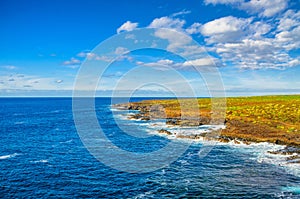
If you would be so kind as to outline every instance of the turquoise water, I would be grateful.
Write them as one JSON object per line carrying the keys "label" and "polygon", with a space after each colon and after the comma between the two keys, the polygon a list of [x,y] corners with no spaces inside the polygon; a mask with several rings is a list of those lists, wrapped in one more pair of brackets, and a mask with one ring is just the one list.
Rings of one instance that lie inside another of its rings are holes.
{"label": "turquoise water", "polygon": [[[199,142],[192,143],[186,152],[174,162],[164,168],[148,173],[139,173],[133,174],[120,171],[111,168],[94,158],[84,146],[77,134],[73,119],[71,98],[0,98],[0,194],[1,198],[25,198],[38,197],[55,198],[59,197],[68,198],[162,198],[166,197],[179,198],[184,197],[219,198],[299,198],[300,178],[285,168],[264,160],[262,156],[258,155],[259,149],[220,144],[216,145],[206,157],[199,158],[198,153],[203,143]],[[116,124],[114,118],[124,122],[122,111],[118,112],[120,117],[114,117],[111,110],[109,98],[97,98],[95,102],[97,116],[104,133],[115,145],[125,150],[142,153],[157,150],[169,143],[168,137],[155,135],[148,126],[147,122],[130,120],[125,122],[129,128],[135,129],[141,134],[149,134],[148,138],[135,138],[124,133]],[[141,99],[131,99],[136,101]]]}

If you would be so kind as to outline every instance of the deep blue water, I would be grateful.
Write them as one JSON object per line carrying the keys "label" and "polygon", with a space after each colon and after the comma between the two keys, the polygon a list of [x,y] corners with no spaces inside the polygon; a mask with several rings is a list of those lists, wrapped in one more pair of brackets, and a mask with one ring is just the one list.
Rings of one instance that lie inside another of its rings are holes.
{"label": "deep blue water", "polygon": [[[205,158],[199,158],[198,153],[201,143],[194,143],[189,148],[179,159],[168,166],[153,172],[132,174],[112,169],[94,158],[84,146],[81,141],[75,127],[72,112],[72,98],[0,98],[0,198],[39,198],[44,197],[49,198],[81,198],[85,197],[92,198],[162,198],[166,197],[177,198],[184,197],[213,198],[300,198],[299,191],[300,178],[284,169],[275,165],[257,161],[255,151],[241,149],[227,145],[217,145]],[[106,136],[115,143],[115,145],[128,151],[143,153],[157,150],[170,142],[167,138],[154,135],[144,139],[131,137],[125,134],[116,126],[110,107],[110,98],[97,98],[95,103],[98,120]],[[147,133],[146,128],[135,121],[126,121],[128,125],[142,133]]]}

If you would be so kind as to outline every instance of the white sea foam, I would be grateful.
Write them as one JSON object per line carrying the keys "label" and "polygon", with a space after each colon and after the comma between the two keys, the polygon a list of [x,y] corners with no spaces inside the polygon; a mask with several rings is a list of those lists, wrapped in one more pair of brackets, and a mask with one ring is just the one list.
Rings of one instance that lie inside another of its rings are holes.
{"label": "white sea foam", "polygon": [[[207,146],[212,145],[227,145],[236,148],[240,151],[245,153],[250,154],[250,158],[260,163],[272,164],[284,169],[289,173],[296,176],[300,176],[300,163],[292,163],[286,160],[289,157],[293,155],[288,155],[272,154],[268,151],[276,151],[284,149],[286,146],[269,143],[265,142],[259,143],[246,143],[234,140],[227,143],[221,142],[214,140],[207,140],[201,137],[198,139],[193,139],[179,138],[184,141],[188,141],[199,142]],[[165,122],[157,121],[157,122],[152,120],[147,123],[138,123],[141,119],[130,119],[138,122],[135,124],[145,126],[148,133],[163,136],[169,139],[179,139],[175,136],[180,134],[189,135],[200,135],[204,133],[208,133],[213,130],[225,129],[227,127],[224,125],[203,125],[199,127],[180,127],[171,125],[167,125]],[[171,132],[171,135],[161,134],[158,132],[161,128]],[[127,119],[128,121],[128,116],[133,113],[127,114],[122,114],[122,119]]]}
{"label": "white sea foam", "polygon": [[147,192],[139,194],[131,198],[135,199],[148,198],[153,198],[150,196],[153,196],[153,192],[151,191],[147,191]]}
{"label": "white sea foam", "polygon": [[60,142],[62,144],[66,143],[70,143],[74,140],[72,139],[66,141]]}
{"label": "white sea foam", "polygon": [[292,192],[298,194],[300,194],[300,186],[290,186],[286,187],[283,187],[282,189],[283,191]]}
{"label": "white sea foam", "polygon": [[63,111],[61,110],[54,110],[49,113],[59,113]]}
{"label": "white sea foam", "polygon": [[12,154],[0,156],[0,160],[2,160],[12,158],[20,154],[16,153],[14,153]]}
{"label": "white sea foam", "polygon": [[48,160],[44,159],[40,159],[42,160],[30,161],[33,163],[48,163]]}
{"label": "white sea foam", "polygon": [[120,112],[125,110],[121,110],[116,108],[111,108],[109,109],[113,112]]}
{"label": "white sea foam", "polygon": [[239,151],[251,154],[252,156],[250,159],[257,161],[259,163],[263,163],[275,165],[285,170],[290,174],[300,177],[300,164],[298,163],[294,163],[287,161],[287,158],[297,154],[286,155],[278,154],[273,154],[269,152],[271,152],[280,151],[278,150],[282,150],[287,146],[281,145],[279,145],[265,142],[259,143],[254,143],[248,144],[248,145],[242,142],[239,144],[237,144],[233,141],[232,141],[228,143],[221,143],[223,144],[227,144],[231,146],[231,147],[238,148]]}
{"label": "white sea foam", "polygon": [[22,121],[18,121],[18,122],[13,123],[16,125],[24,124],[26,122]]}
{"label": "white sea foam", "polygon": [[[211,145],[227,145],[235,148],[242,152],[244,152],[253,155],[249,157],[259,163],[263,163],[275,165],[285,170],[290,174],[300,177],[300,163],[294,163],[287,161],[287,158],[298,154],[285,155],[277,154],[273,154],[269,152],[276,151],[284,149],[286,146],[269,143],[265,142],[259,143],[246,143],[234,140],[227,143],[211,140],[209,141],[204,138],[200,137],[201,138],[191,141],[199,142],[208,146]],[[208,125],[204,126],[200,126],[203,128],[177,128],[179,127],[164,128],[172,133],[172,135],[163,135],[170,139],[177,139],[176,135],[182,134],[187,135],[200,135],[203,133],[210,132],[211,129],[215,130],[223,128],[225,127],[221,125],[217,126],[211,126]],[[181,140],[187,140],[185,137]],[[156,131],[157,135],[159,133]]]}
{"label": "white sea foam", "polygon": [[23,116],[25,114],[21,113],[14,113],[13,116]]}

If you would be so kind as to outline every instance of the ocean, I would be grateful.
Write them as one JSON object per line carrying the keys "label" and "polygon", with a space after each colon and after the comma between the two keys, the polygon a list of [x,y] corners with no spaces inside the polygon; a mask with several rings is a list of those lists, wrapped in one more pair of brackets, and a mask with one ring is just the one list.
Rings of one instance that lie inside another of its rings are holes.
{"label": "ocean", "polygon": [[[266,151],[282,148],[280,146],[264,143],[248,145],[238,145],[231,143],[216,143],[205,157],[199,157],[198,153],[205,141],[189,141],[190,146],[176,160],[161,168],[147,173],[138,172],[134,173],[119,170],[95,158],[84,145],[77,132],[73,117],[71,98],[0,98],[0,198],[167,198],[300,198],[300,185],[299,164],[293,164],[284,162],[285,157],[270,154]],[[173,139],[166,136],[157,135],[157,130],[162,127],[148,121],[126,120],[127,111],[112,110],[110,98],[95,98],[95,109],[97,118],[104,134],[115,146],[129,152],[142,154],[156,151],[170,143]],[[126,134],[116,123],[122,123],[126,128],[135,132],[139,137]],[[104,157],[114,160],[121,157],[112,157],[107,152]],[[143,98],[133,98],[132,101],[138,101]],[[97,129],[89,129],[97,134]],[[180,140],[177,142],[186,142],[186,140]]]}

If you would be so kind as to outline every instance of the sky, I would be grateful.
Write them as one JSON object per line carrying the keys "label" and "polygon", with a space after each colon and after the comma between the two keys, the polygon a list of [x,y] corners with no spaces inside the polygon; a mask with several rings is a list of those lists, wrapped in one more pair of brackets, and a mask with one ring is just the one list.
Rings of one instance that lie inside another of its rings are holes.
{"label": "sky", "polygon": [[296,0],[169,0],[117,0],[104,1],[80,0],[0,0],[0,96],[72,96],[73,90],[79,90],[83,93],[93,89],[97,96],[125,95],[132,94],[144,96],[188,96],[192,94],[199,96],[212,96],[216,90],[224,92],[226,96],[240,96],[282,94],[300,94],[300,2]]}

